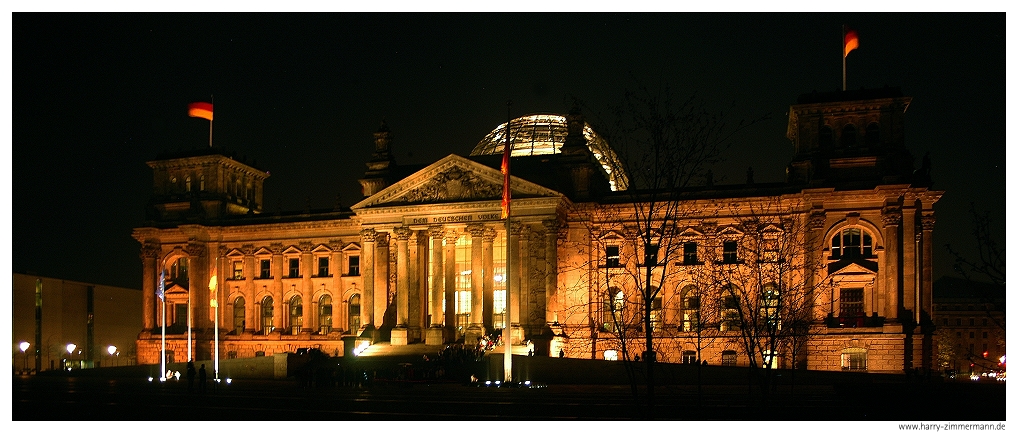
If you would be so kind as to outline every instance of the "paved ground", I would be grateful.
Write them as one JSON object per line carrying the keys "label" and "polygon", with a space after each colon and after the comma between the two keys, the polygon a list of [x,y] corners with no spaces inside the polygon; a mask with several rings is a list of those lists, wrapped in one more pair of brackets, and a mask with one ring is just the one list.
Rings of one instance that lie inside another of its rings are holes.
{"label": "paved ground", "polygon": [[[441,380],[416,377],[414,381],[397,380],[392,367],[406,360],[376,360],[358,365],[357,372],[372,371],[375,380],[358,384],[332,380],[303,383],[295,378],[277,380],[239,379],[206,391],[188,390],[186,381],[150,382],[140,369],[96,369],[69,374],[60,372],[30,376],[14,376],[12,384],[12,420],[17,421],[73,421],[78,420],[193,421],[200,420],[271,421],[374,420],[387,421],[424,420],[645,420],[645,389],[639,389],[635,395],[616,364],[608,366],[568,360],[533,359],[519,367],[548,387],[541,388],[487,388],[468,385],[470,373],[484,381],[492,363],[477,363],[450,370]],[[1005,385],[910,379],[903,376],[863,375],[798,375],[793,381],[785,371],[767,398],[744,378],[745,369],[707,368],[697,371],[693,366],[662,366],[660,386],[656,387],[654,419],[674,421],[902,421],[1005,421]]]}

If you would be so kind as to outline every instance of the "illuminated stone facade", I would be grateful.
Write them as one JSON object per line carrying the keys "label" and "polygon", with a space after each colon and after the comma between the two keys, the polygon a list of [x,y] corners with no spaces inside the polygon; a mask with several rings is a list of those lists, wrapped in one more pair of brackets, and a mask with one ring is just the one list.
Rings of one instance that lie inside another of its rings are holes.
{"label": "illuminated stone facade", "polygon": [[[934,364],[931,303],[933,205],[943,193],[929,189],[928,161],[916,171],[904,144],[903,117],[910,100],[895,89],[804,96],[790,109],[788,136],[795,148],[786,183],[704,186],[672,193],[667,200],[676,204],[665,231],[653,234],[654,253],[646,252],[632,212],[651,204],[639,202],[625,175],[602,139],[592,147],[590,127],[579,114],[541,117],[551,133],[513,142],[511,225],[501,217],[502,181],[500,150],[492,146],[504,124],[483,139],[470,157],[450,155],[424,167],[400,166],[391,154],[391,135],[385,124],[375,133],[374,152],[361,183],[365,198],[348,209],[262,214],[261,194],[267,173],[212,150],[203,155],[168,155],[150,163],[156,178],[149,223],[135,230],[144,263],[144,328],[138,340],[139,363],[158,363],[163,306],[155,294],[164,270],[167,340],[177,362],[188,354],[187,329],[192,329],[194,358],[210,359],[218,316],[220,357],[252,357],[316,346],[331,354],[347,353],[360,342],[437,347],[457,341],[470,345],[510,323],[516,353],[591,358],[634,357],[642,352],[645,316],[638,283],[626,279],[647,269],[648,259],[660,290],[648,306],[658,361],[744,365],[771,361],[775,367],[892,372]],[[744,345],[743,330],[764,323],[771,328],[757,339],[778,342],[761,351]],[[210,308],[209,279],[217,280],[219,309]],[[520,145],[545,150],[523,156]],[[178,182],[190,177],[189,190]],[[533,123],[534,116],[512,122]]]}

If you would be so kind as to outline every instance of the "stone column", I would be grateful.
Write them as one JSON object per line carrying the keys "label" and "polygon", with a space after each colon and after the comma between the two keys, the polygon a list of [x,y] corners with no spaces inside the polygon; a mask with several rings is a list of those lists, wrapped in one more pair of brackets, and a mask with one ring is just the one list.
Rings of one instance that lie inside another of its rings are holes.
{"label": "stone column", "polygon": [[[143,247],[141,253],[141,257],[143,264],[143,329],[150,330],[157,328],[156,319],[161,313],[162,301],[154,294],[160,282],[161,270],[160,248],[157,244],[147,243]],[[158,327],[161,327],[161,321]]]}
{"label": "stone column", "polygon": [[390,268],[389,245],[389,233],[376,233],[374,265],[375,269],[374,278],[373,324],[376,330],[381,328],[384,320],[384,315],[389,302],[389,284]]}
{"label": "stone column", "polygon": [[558,313],[561,308],[560,301],[557,291],[557,241],[559,224],[557,220],[546,220],[542,222],[546,230],[545,241],[546,254],[545,252],[545,262],[546,266],[545,273],[546,313],[546,321],[549,323],[558,323]]}
{"label": "stone column", "polygon": [[931,316],[933,311],[932,300],[932,281],[934,246],[932,236],[933,229],[936,219],[932,212],[924,212],[921,218],[922,234],[922,247],[920,281],[920,303],[921,311],[925,311],[927,316]]}
{"label": "stone column", "polygon": [[369,228],[361,230],[362,251],[361,256],[362,267],[361,272],[363,288],[361,299],[361,329],[357,334],[362,334],[366,331],[370,331],[374,329],[375,271],[375,249],[376,233],[374,229]]}
{"label": "stone column", "polygon": [[510,321],[514,326],[523,324],[527,331],[530,332],[530,325],[536,325],[529,319],[534,308],[529,277],[530,262],[529,247],[530,229],[519,222],[512,222],[508,240],[512,268],[509,272],[509,280],[507,285],[509,293],[506,301],[512,304]]}
{"label": "stone column", "polygon": [[425,345],[440,345],[446,342],[443,329],[444,319],[443,309],[445,288],[444,255],[443,241],[445,234],[444,229],[440,226],[430,227],[428,233],[432,242],[431,254],[432,258],[432,267],[430,271],[430,304],[428,311],[430,317],[425,337]]}
{"label": "stone column", "polygon": [[902,259],[901,273],[903,278],[901,287],[902,297],[901,305],[911,312],[911,317],[917,324],[919,317],[919,305],[917,305],[917,283],[918,271],[916,262],[918,255],[916,238],[917,234],[916,227],[918,223],[915,208],[905,208],[901,210],[902,218],[900,226],[901,238],[901,248],[900,252]]}
{"label": "stone column", "polygon": [[425,322],[425,312],[422,306],[427,305],[427,290],[422,289],[422,283],[427,265],[427,237],[424,231],[412,231],[413,235],[409,241],[408,262],[408,316],[409,342],[416,342],[421,340],[422,336],[421,332]]}
{"label": "stone column", "polygon": [[314,290],[311,278],[315,271],[316,265],[312,251],[313,247],[312,242],[300,242],[301,255],[300,260],[301,279],[300,286],[296,289],[301,298],[301,312],[299,322],[291,325],[292,326],[297,325],[299,332],[308,327],[314,326],[315,303],[312,298]]}
{"label": "stone column", "polygon": [[807,222],[806,245],[805,270],[806,286],[807,290],[806,301],[810,304],[806,307],[810,313],[809,317],[814,320],[823,319],[828,311],[819,311],[816,301],[816,290],[822,289],[815,285],[820,283],[823,277],[822,273],[826,273],[824,263],[824,250],[826,243],[824,236],[826,225],[826,214],[822,211],[814,211],[809,216]]}
{"label": "stone column", "polygon": [[429,327],[438,327],[444,325],[443,303],[444,305],[444,277],[445,277],[443,260],[444,256],[444,249],[443,242],[445,234],[443,228],[439,227],[433,227],[428,230],[432,241],[431,252],[432,256],[431,281],[429,316],[430,316]]}
{"label": "stone column", "polygon": [[493,241],[496,235],[494,229],[490,227],[486,227],[483,231],[482,236],[482,246],[481,250],[482,258],[483,277],[482,284],[483,299],[482,312],[482,321],[484,328],[488,332],[494,330],[493,322],[494,302],[494,274]]}
{"label": "stone column", "polygon": [[410,298],[409,287],[410,280],[409,239],[412,233],[410,229],[403,227],[397,227],[392,231],[396,237],[397,258],[396,301],[396,327],[392,331],[390,342],[394,345],[408,345],[409,302]]}
{"label": "stone column", "polygon": [[898,229],[901,222],[901,214],[899,208],[884,208],[882,215],[882,222],[884,233],[885,247],[883,268],[885,281],[886,305],[885,317],[890,320],[896,321],[900,318],[902,310],[900,301],[901,291],[899,284],[899,274],[898,270],[899,250]]}
{"label": "stone column", "polygon": [[446,341],[455,341],[457,336],[456,327],[457,329],[456,314],[457,306],[455,301],[456,283],[456,269],[455,258],[456,242],[459,236],[458,232],[451,230],[445,231],[445,257],[444,261],[445,285],[444,289],[445,307],[444,315],[445,331],[445,337]]}
{"label": "stone column", "polygon": [[483,271],[483,253],[482,236],[484,229],[482,225],[472,225],[467,229],[470,234],[471,250],[471,276],[470,280],[471,292],[471,305],[469,325],[466,335],[465,344],[469,346],[477,341],[475,338],[479,338],[485,334],[485,329],[483,325],[483,282],[484,278]]}

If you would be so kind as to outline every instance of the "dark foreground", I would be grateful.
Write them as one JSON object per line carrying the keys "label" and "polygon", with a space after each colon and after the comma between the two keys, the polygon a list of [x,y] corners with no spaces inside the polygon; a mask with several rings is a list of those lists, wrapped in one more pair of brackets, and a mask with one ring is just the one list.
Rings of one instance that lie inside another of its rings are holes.
{"label": "dark foreground", "polygon": [[[473,387],[463,383],[415,383],[379,382],[350,386],[303,386],[296,380],[241,379],[200,392],[197,388],[189,392],[186,380],[150,383],[146,377],[49,375],[14,376],[12,384],[12,421],[116,420],[121,421],[255,420],[288,421],[356,420],[631,420],[648,419],[628,385],[553,384],[541,389],[498,389]],[[740,385],[704,385],[699,393],[695,384],[657,388],[653,420],[697,420],[901,421],[1005,421],[1005,385],[956,382],[931,383],[887,383],[824,385],[798,385],[793,389],[779,388],[766,399],[760,398],[759,390]]]}

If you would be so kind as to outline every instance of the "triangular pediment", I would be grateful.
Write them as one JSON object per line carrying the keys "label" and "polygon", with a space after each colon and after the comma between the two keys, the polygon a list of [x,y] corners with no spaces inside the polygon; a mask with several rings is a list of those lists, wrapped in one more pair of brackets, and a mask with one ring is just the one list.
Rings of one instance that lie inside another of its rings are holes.
{"label": "triangular pediment", "polygon": [[717,232],[719,236],[730,237],[736,237],[744,235],[744,233],[736,228],[731,226],[727,226]]}
{"label": "triangular pediment", "polygon": [[869,261],[851,261],[843,260],[828,265],[828,272],[833,276],[866,275],[876,276],[877,272],[877,263]]}
{"label": "triangular pediment", "polygon": [[[461,156],[451,154],[352,206],[353,210],[376,207],[492,200],[501,200],[503,185],[503,175],[501,171],[484,165]],[[563,194],[517,177],[510,177],[510,185],[513,198],[558,197]]]}
{"label": "triangular pediment", "polygon": [[691,227],[689,227],[682,230],[679,234],[680,236],[685,237],[696,237],[703,236],[703,233]]}

